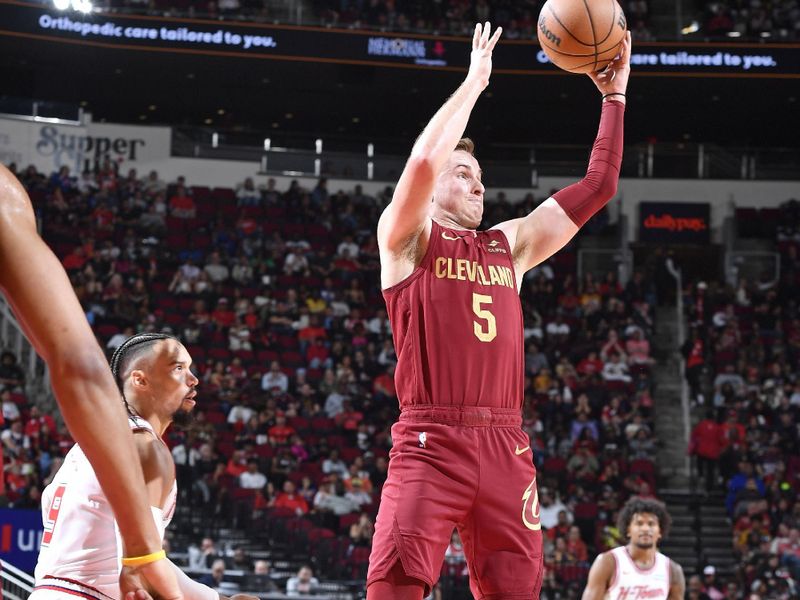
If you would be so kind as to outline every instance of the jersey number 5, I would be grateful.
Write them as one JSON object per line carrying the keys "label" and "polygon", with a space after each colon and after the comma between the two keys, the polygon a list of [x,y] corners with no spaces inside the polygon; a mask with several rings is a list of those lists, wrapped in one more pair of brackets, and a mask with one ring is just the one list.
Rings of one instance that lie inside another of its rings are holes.
{"label": "jersey number 5", "polygon": [[478,321],[473,321],[473,327],[474,335],[482,342],[490,342],[495,339],[497,332],[496,319],[493,313],[489,310],[481,306],[487,304],[492,304],[493,300],[492,296],[473,293],[472,300],[472,308],[474,313],[478,319],[485,321],[486,326],[484,329],[484,324]]}
{"label": "jersey number 5", "polygon": [[51,504],[48,513],[46,522],[44,524],[44,531],[41,544],[43,546],[48,546],[52,539],[66,486],[64,485],[59,485],[56,490]]}

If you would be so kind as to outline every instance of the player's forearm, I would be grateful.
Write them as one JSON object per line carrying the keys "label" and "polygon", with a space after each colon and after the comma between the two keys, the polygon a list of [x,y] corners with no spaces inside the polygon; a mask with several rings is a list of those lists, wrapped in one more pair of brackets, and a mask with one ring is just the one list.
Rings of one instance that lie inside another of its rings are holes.
{"label": "player's forearm", "polygon": [[63,366],[55,365],[52,371],[53,387],[66,423],[73,436],[91,463],[102,489],[112,508],[124,543],[126,556],[139,556],[155,552],[161,548],[160,539],[151,515],[150,506],[139,460],[119,397],[119,393],[110,378],[108,383],[100,383],[84,378],[93,371],[97,377],[109,370],[101,354],[94,368],[83,365],[84,371],[76,373],[74,366],[67,361]]}
{"label": "player's forearm", "polygon": [[624,120],[625,104],[617,101],[603,101],[598,134],[593,147],[586,176],[582,180],[559,191],[552,196],[574,223],[580,227],[584,224],[616,194],[623,152]]}
{"label": "player's forearm", "polygon": [[232,600],[229,598],[221,595],[216,591],[205,585],[195,581],[190,578],[175,564],[169,561],[169,563],[173,570],[180,590],[185,600]]}
{"label": "player's forearm", "polygon": [[27,337],[47,363],[57,401],[71,433],[88,457],[111,504],[132,554],[147,554],[160,548],[160,541],[151,518],[140,467],[119,395],[102,352],[90,328],[65,272],[59,261],[38,235],[30,202],[22,186],[9,171],[0,165],[0,286],[11,304]]}
{"label": "player's forearm", "polygon": [[468,76],[454,93],[436,113],[429,122],[414,144],[411,154],[410,159],[428,161],[431,165],[433,173],[438,173],[463,135],[471,113],[481,93],[486,85],[474,76]]}

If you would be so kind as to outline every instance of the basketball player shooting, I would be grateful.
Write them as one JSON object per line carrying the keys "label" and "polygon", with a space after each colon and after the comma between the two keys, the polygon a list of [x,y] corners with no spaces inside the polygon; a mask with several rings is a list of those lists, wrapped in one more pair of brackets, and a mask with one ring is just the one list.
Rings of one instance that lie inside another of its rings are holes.
{"label": "basketball player shooting", "polygon": [[622,155],[625,94],[629,75],[630,37],[626,36],[618,55],[604,72],[589,75],[602,95],[600,125],[585,178],[553,195],[526,217],[507,221],[485,231],[476,231],[483,214],[484,190],[481,171],[470,140],[462,138],[473,107],[490,80],[493,50],[502,32],[476,24],[468,73],[463,83],[433,117],[415,143],[393,197],[378,223],[382,289],[390,316],[398,362],[395,379],[401,408],[400,421],[393,426],[389,476],[382,492],[367,580],[367,600],[420,600],[435,584],[453,528],[459,529],[469,567],[471,592],[476,599],[538,599],[542,575],[542,539],[535,469],[527,435],[520,429],[523,392],[523,324],[519,290],[524,273],[562,248],[590,218],[615,195]]}
{"label": "basketball player shooting", "polygon": [[658,551],[657,545],[660,539],[669,533],[670,518],[663,503],[655,500],[632,497],[619,513],[618,526],[628,539],[628,544],[600,554],[592,566],[582,600],[634,600],[641,597],[650,600],[683,600],[685,591],[685,580],[682,567]]}
{"label": "basketball player shooting", "polygon": [[103,355],[61,264],[37,233],[35,217],[27,194],[15,176],[0,164],[0,288],[10,303],[24,331],[38,353],[47,363],[55,396],[70,432],[91,463],[114,514],[125,545],[125,556],[139,559],[140,564],[124,582],[122,590],[138,600],[149,598],[145,585],[165,600],[182,598],[173,570],[160,558],[161,540],[152,517],[141,466],[119,394]]}
{"label": "basketball player shooting", "polygon": [[[30,600],[54,600],[72,595],[96,600],[121,599],[119,580],[121,559],[113,515],[93,471],[80,446],[76,445],[68,452],[63,464],[42,494],[44,533],[35,574],[36,584]],[[191,371],[192,359],[185,347],[170,335],[144,333],[129,338],[115,351],[111,361],[111,371],[120,389],[145,481],[154,522],[162,538],[175,510],[177,490],[172,454],[161,438],[172,422],[187,422],[195,404],[197,378]],[[168,559],[163,559],[175,575],[182,594],[188,600],[227,600],[212,589],[189,578]],[[234,600],[257,600],[253,596],[237,595]],[[123,579],[129,575],[125,569]]]}

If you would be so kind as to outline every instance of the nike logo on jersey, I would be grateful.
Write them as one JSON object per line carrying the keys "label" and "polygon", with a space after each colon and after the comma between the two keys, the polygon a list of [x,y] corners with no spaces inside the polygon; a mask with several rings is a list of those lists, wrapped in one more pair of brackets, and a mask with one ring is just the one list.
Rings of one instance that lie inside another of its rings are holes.
{"label": "nike logo on jersey", "polygon": [[449,241],[457,241],[461,239],[461,237],[457,236],[450,236],[447,232],[443,231],[442,234],[442,238]]}
{"label": "nike logo on jersey", "polygon": [[530,449],[530,446],[526,446],[523,448],[521,450],[517,444],[515,451],[515,455],[519,456],[520,455],[524,453]]}

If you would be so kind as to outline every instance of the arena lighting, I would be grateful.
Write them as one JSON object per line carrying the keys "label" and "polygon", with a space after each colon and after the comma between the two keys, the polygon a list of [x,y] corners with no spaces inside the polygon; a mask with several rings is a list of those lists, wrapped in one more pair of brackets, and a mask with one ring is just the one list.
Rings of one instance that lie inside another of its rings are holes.
{"label": "arena lighting", "polygon": [[690,25],[687,26],[682,29],[682,33],[683,35],[687,35],[698,31],[699,29],[699,24],[697,21],[693,21]]}
{"label": "arena lighting", "polygon": [[58,10],[64,11],[69,9],[71,5],[73,10],[86,14],[92,12],[93,6],[90,0],[53,0],[54,7]]}

